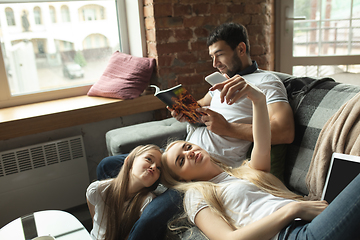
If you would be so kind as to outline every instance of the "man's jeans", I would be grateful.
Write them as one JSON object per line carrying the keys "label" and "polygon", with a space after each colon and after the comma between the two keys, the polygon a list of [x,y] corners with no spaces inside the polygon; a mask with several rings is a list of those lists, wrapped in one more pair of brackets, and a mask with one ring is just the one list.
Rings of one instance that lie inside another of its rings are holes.
{"label": "man's jeans", "polygon": [[[144,240],[142,239],[156,240],[163,239],[165,236],[167,228],[167,222],[175,215],[183,211],[182,204],[182,197],[180,193],[172,189],[169,189],[151,201],[144,210],[141,216],[134,225],[129,235],[128,240]],[[98,180],[113,178],[117,176],[128,154],[122,154],[120,155],[107,157],[102,160],[97,167],[97,176]]]}

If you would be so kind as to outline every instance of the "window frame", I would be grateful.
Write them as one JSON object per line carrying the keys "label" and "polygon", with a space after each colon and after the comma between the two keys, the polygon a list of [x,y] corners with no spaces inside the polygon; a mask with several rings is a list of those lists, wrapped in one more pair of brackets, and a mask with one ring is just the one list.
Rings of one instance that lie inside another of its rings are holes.
{"label": "window frame", "polygon": [[[118,26],[120,35],[119,40],[121,51],[134,56],[143,57],[146,55],[146,44],[144,20],[143,7],[143,0],[114,0],[116,5]],[[2,108],[53,100],[77,96],[86,95],[92,85],[83,86],[56,90],[17,96],[12,96],[7,78],[6,70],[2,53],[2,46],[0,46],[0,108]],[[39,2],[53,2],[55,1],[38,0],[34,1],[30,0],[0,0],[0,3],[16,3]],[[67,2],[75,1],[73,0],[68,0]],[[91,1],[97,2],[94,0],[86,0]]]}

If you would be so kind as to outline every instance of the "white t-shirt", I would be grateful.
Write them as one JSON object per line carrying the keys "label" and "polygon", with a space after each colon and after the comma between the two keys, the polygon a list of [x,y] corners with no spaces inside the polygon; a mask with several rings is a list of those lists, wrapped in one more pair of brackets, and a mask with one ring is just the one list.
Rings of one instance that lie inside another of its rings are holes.
{"label": "white t-shirt", "polygon": [[[224,172],[209,181],[220,184],[221,193],[220,198],[223,202],[227,214],[234,220],[237,227],[240,227],[261,219],[269,215],[289,203],[295,201],[275,196],[261,190],[254,184],[246,180],[239,179]],[[194,220],[197,213],[208,206],[200,192],[195,189],[190,189],[185,194],[184,200],[186,211],[189,217],[189,220],[194,224]],[[271,239],[277,239],[278,234]]]}
{"label": "white t-shirt", "polygon": [[[188,124],[186,141],[190,142],[199,146],[204,149],[216,158],[226,164],[233,167],[238,167],[246,157],[247,152],[251,142],[234,138],[218,135],[212,132],[205,127],[198,127],[196,128]],[[243,123],[251,124],[253,113],[251,100],[247,98],[242,98],[233,104],[229,105],[220,101],[220,91],[216,90],[209,93],[212,94],[212,99],[210,105],[210,109],[221,114],[228,122]],[[267,104],[278,102],[288,102],[286,89],[280,79],[273,74],[259,70],[258,70],[253,73],[244,76],[244,79],[249,82],[258,87],[266,96]]]}
{"label": "white t-shirt", "polygon": [[[102,219],[104,211],[104,194],[110,183],[114,179],[109,179],[102,181],[96,181],[90,184],[87,189],[86,196],[89,202],[95,207],[95,211],[93,219],[93,228],[90,233],[93,240],[99,240],[104,239],[103,236],[105,234],[106,226],[106,218]],[[149,193],[145,199],[142,206],[140,213],[141,214],[146,206],[156,197],[153,193]],[[100,225],[101,222],[101,227]]]}

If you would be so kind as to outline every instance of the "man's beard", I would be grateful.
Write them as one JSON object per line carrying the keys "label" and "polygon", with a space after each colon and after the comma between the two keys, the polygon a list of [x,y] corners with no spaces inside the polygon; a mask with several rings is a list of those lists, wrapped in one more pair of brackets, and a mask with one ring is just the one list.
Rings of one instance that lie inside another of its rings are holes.
{"label": "man's beard", "polygon": [[236,53],[234,52],[232,59],[232,69],[228,68],[228,70],[226,74],[231,78],[232,77],[236,74],[242,70],[243,70],[243,65],[240,59]]}

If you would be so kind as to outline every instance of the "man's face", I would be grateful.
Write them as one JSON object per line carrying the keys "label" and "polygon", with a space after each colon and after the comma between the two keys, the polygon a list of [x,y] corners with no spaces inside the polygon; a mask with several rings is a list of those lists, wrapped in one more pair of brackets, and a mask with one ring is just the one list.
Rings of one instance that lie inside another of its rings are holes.
{"label": "man's face", "polygon": [[221,40],[209,46],[209,54],[210,56],[213,60],[213,67],[218,69],[222,74],[226,74],[230,77],[232,77],[238,72],[242,70],[243,70],[243,65],[236,51],[231,49],[231,48],[225,41]]}

